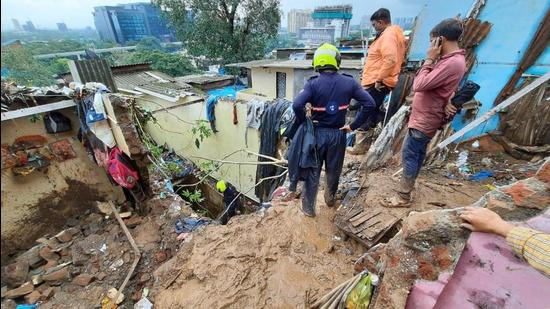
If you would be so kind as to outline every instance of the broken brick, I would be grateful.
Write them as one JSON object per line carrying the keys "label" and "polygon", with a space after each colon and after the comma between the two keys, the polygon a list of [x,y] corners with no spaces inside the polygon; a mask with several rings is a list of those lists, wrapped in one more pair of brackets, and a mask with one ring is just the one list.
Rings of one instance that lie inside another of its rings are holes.
{"label": "broken brick", "polygon": [[40,248],[39,254],[42,258],[48,261],[52,261],[51,260],[55,261],[59,260],[60,256],[57,253],[53,252],[51,248],[47,246],[46,246],[41,249]]}
{"label": "broken brick", "polygon": [[57,282],[65,280],[70,278],[70,274],[68,269],[69,268],[65,267],[58,270],[52,272],[48,274],[43,275],[43,280],[49,282]]}
{"label": "broken brick", "polygon": [[151,275],[147,273],[143,273],[139,278],[139,282],[141,283],[144,283],[150,280],[151,279]]}
{"label": "broken brick", "polygon": [[17,262],[7,265],[4,270],[5,274],[4,278],[4,282],[10,286],[19,286],[26,282],[27,275],[29,271],[29,263],[25,260],[23,261]]}
{"label": "broken brick", "polygon": [[165,251],[163,250],[159,250],[155,255],[155,261],[158,263],[162,263],[167,260],[167,255]]}
{"label": "broken brick", "polygon": [[96,276],[99,281],[102,281],[107,275],[103,272],[101,272],[96,275],[98,276]]}
{"label": "broken brick", "polygon": [[40,267],[41,270],[43,271],[47,271],[52,268],[58,265],[57,261],[53,260],[48,260],[46,264]]}
{"label": "broken brick", "polygon": [[73,237],[72,234],[65,230],[62,231],[56,235],[55,236],[56,239],[61,242],[64,243],[71,241]]}
{"label": "broken brick", "polygon": [[124,221],[125,225],[129,228],[132,228],[143,223],[143,218],[139,216],[133,216]]}
{"label": "broken brick", "polygon": [[7,291],[4,295],[5,298],[13,299],[16,298],[29,294],[33,292],[34,288],[33,284],[31,282],[27,282],[17,288]]}
{"label": "broken brick", "polygon": [[73,265],[78,266],[83,266],[88,259],[88,257],[80,252],[79,250],[71,250],[71,258]]}
{"label": "broken brick", "polygon": [[86,286],[91,282],[93,281],[94,277],[94,276],[87,274],[81,274],[77,276],[71,281],[75,284],[81,286]]}
{"label": "broken brick", "polygon": [[42,294],[38,291],[35,290],[30,293],[31,294],[25,295],[24,300],[25,298],[26,303],[30,304],[34,304],[38,302],[42,297]]}
{"label": "broken brick", "polygon": [[56,290],[52,287],[47,287],[46,289],[41,292],[42,298],[42,299],[46,300],[50,298],[54,295],[55,291]]}
{"label": "broken brick", "polygon": [[44,263],[44,260],[39,255],[39,253],[40,249],[45,245],[36,245],[22,254],[17,257],[16,260],[17,262],[26,261],[31,268],[35,268],[39,266]]}

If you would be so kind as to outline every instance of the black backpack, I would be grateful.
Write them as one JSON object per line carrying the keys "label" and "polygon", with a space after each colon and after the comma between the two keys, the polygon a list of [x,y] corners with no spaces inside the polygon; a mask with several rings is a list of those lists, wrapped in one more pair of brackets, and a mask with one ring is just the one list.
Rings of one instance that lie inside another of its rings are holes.
{"label": "black backpack", "polygon": [[71,120],[59,112],[53,111],[44,116],[44,122],[46,130],[49,134],[71,131],[72,129]]}

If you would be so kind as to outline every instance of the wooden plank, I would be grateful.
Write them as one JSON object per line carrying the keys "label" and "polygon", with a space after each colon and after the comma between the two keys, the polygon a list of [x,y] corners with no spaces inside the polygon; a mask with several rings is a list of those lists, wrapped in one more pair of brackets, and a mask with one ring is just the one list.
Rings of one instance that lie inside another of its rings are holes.
{"label": "wooden plank", "polygon": [[66,100],[62,101],[48,104],[40,105],[32,107],[20,109],[12,111],[2,112],[1,115],[1,121],[4,121],[28,116],[62,109],[70,107],[76,106],[76,103],[72,100]]}
{"label": "wooden plank", "polygon": [[367,221],[375,217],[376,217],[382,213],[379,212],[374,214],[366,216],[364,219],[359,220],[352,224],[353,227],[356,227],[360,225],[366,221]]}
{"label": "wooden plank", "polygon": [[117,145],[121,151],[122,151],[131,158],[131,155],[128,144],[126,142],[123,132],[118,123],[114,109],[111,102],[109,98],[109,94],[105,93],[107,94],[102,94],[103,101],[109,124]]}
{"label": "wooden plank", "polygon": [[365,212],[361,210],[362,211],[360,211],[355,215],[352,216],[349,220],[350,222],[353,221],[357,220],[359,218],[365,214]]}

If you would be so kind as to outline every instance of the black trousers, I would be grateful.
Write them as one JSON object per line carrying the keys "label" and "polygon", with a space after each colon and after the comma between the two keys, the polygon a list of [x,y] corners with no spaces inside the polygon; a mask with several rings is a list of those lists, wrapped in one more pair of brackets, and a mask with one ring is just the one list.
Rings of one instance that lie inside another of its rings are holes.
{"label": "black trousers", "polygon": [[346,146],[346,133],[336,128],[329,128],[315,127],[315,134],[316,149],[318,161],[318,167],[305,169],[302,174],[304,181],[304,185],[302,195],[302,207],[304,211],[311,214],[315,214],[316,199],[318,191],[322,166],[325,165],[325,175],[326,189],[329,194],[336,194],[343,166]]}
{"label": "black trousers", "polygon": [[391,90],[390,88],[385,87],[379,91],[373,86],[366,90],[371,96],[375,102],[376,106],[375,111],[369,115],[365,124],[361,126],[361,129],[366,131],[370,129],[375,127],[378,123],[384,119],[384,113],[381,112],[381,107],[383,104],[386,97]]}

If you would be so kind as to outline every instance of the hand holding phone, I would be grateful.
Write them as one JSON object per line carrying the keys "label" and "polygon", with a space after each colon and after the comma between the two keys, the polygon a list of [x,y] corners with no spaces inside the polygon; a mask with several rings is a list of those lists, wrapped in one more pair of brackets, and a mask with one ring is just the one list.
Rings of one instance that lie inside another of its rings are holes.
{"label": "hand holding phone", "polygon": [[433,61],[437,60],[439,57],[441,53],[441,49],[442,39],[440,36],[431,41],[430,46],[427,52],[427,58],[432,60]]}

